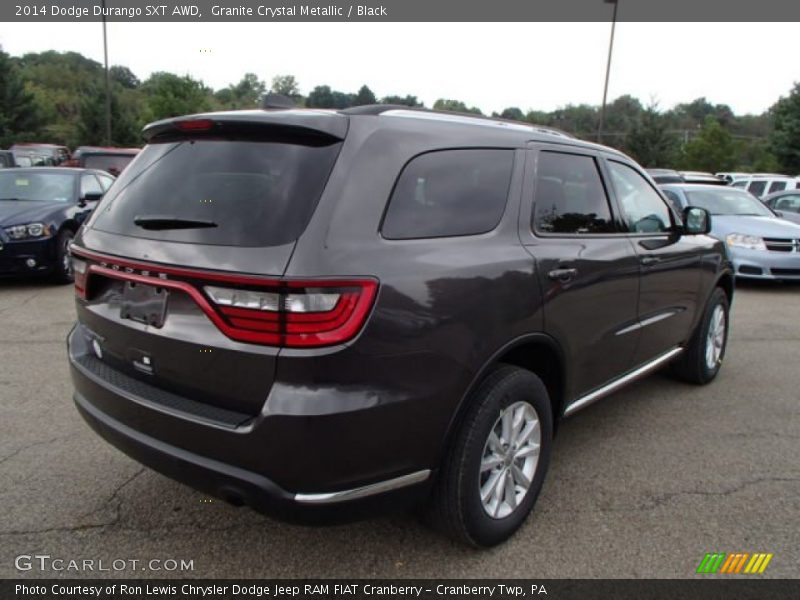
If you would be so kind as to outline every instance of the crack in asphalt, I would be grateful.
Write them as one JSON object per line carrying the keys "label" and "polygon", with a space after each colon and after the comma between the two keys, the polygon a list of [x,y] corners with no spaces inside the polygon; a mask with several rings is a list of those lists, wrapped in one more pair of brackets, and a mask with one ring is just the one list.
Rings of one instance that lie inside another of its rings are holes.
{"label": "crack in asphalt", "polygon": [[21,306],[27,305],[30,301],[35,299],[43,293],[44,293],[45,289],[43,289],[38,291],[32,295],[18,303],[11,304],[7,306],[0,308],[0,314],[1,314],[13,308],[17,308]]}
{"label": "crack in asphalt", "polygon": [[110,496],[104,501],[100,507],[78,517],[81,520],[86,519],[91,516],[106,509],[114,500],[118,500],[116,504],[113,508],[114,513],[112,518],[106,522],[90,524],[86,523],[69,526],[62,526],[39,529],[28,529],[0,531],[0,537],[4,536],[38,534],[43,534],[57,532],[73,533],[97,529],[102,529],[108,527],[112,527],[118,523],[121,517],[121,509],[123,501],[119,496],[121,491],[143,473],[148,469],[145,467],[140,467],[136,472],[118,485],[114,489]]}
{"label": "crack in asphalt", "polygon": [[53,443],[57,441],[65,440],[75,436],[78,433],[74,432],[68,435],[58,436],[48,440],[39,441],[24,445],[18,448],[0,459],[0,465],[1,465],[12,459],[28,449]]}

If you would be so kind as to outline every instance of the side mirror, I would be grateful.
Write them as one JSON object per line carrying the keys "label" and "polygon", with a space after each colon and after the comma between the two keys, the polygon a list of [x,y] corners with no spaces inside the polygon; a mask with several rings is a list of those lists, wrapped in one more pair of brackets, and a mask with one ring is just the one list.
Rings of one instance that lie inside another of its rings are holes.
{"label": "side mirror", "polygon": [[80,199],[79,204],[81,206],[86,206],[90,202],[96,202],[103,198],[104,193],[99,192],[88,192]]}
{"label": "side mirror", "polygon": [[686,235],[699,235],[708,234],[711,229],[711,216],[708,211],[702,208],[690,206],[683,210],[683,229],[682,233]]}
{"label": "side mirror", "polygon": [[783,218],[785,217],[784,212],[780,210],[774,210],[774,212],[778,217]]}

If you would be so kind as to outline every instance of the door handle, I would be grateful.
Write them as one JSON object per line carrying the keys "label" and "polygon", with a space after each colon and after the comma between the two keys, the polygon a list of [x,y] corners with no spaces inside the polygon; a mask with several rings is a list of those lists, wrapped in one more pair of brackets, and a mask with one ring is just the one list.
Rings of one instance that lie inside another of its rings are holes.
{"label": "door handle", "polygon": [[562,282],[570,281],[572,279],[577,275],[578,271],[576,268],[560,268],[548,272],[549,279]]}
{"label": "door handle", "polygon": [[656,264],[660,262],[661,258],[657,256],[647,255],[649,256],[644,256],[640,259],[641,265],[648,266]]}

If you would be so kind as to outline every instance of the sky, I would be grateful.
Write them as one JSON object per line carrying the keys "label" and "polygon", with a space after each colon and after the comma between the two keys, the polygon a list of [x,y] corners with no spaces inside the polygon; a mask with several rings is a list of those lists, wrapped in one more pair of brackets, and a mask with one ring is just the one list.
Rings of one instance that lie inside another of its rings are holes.
{"label": "sky", "polygon": [[[454,98],[489,113],[511,106],[548,111],[570,104],[601,104],[611,23],[116,23],[108,23],[109,63],[128,66],[141,80],[156,70],[191,75],[217,90],[237,81],[249,71],[268,82],[277,74],[294,74],[304,95],[317,85],[328,85],[337,90],[353,93],[366,83],[377,96],[415,94],[429,107],[439,98]],[[796,23],[637,23],[617,22],[608,98],[630,94],[647,104],[655,100],[661,110],[704,96],[711,102],[729,104],[736,114],[761,114],[800,81],[800,62],[796,61],[797,31]],[[12,55],[49,50],[74,51],[103,62],[101,23],[0,23],[0,45]]]}

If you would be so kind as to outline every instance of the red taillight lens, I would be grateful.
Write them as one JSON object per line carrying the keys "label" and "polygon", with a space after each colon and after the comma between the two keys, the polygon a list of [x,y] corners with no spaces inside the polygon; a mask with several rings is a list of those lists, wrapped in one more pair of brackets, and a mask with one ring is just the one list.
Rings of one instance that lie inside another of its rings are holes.
{"label": "red taillight lens", "polygon": [[265,344],[299,348],[321,347],[343,343],[353,338],[361,329],[371,309],[377,289],[377,283],[372,280],[360,280],[312,281],[281,281],[280,290],[266,292],[206,286],[204,290],[230,326],[238,332],[259,335]]}
{"label": "red taillight lens", "polygon": [[86,289],[87,269],[88,265],[87,262],[74,256],[69,257],[71,258],[75,289],[76,295],[82,298],[86,299]]}
{"label": "red taillight lens", "polygon": [[183,131],[205,131],[209,130],[213,127],[214,123],[211,119],[191,119],[189,120],[176,121],[175,126]]}
{"label": "red taillight lens", "polygon": [[349,341],[359,333],[367,320],[378,290],[378,281],[368,278],[289,280],[183,268],[124,260],[80,248],[72,248],[76,294],[85,299],[91,298],[86,288],[93,276],[139,283],[168,289],[188,295],[220,330],[231,339],[248,343],[297,348],[309,348],[335,345]]}

